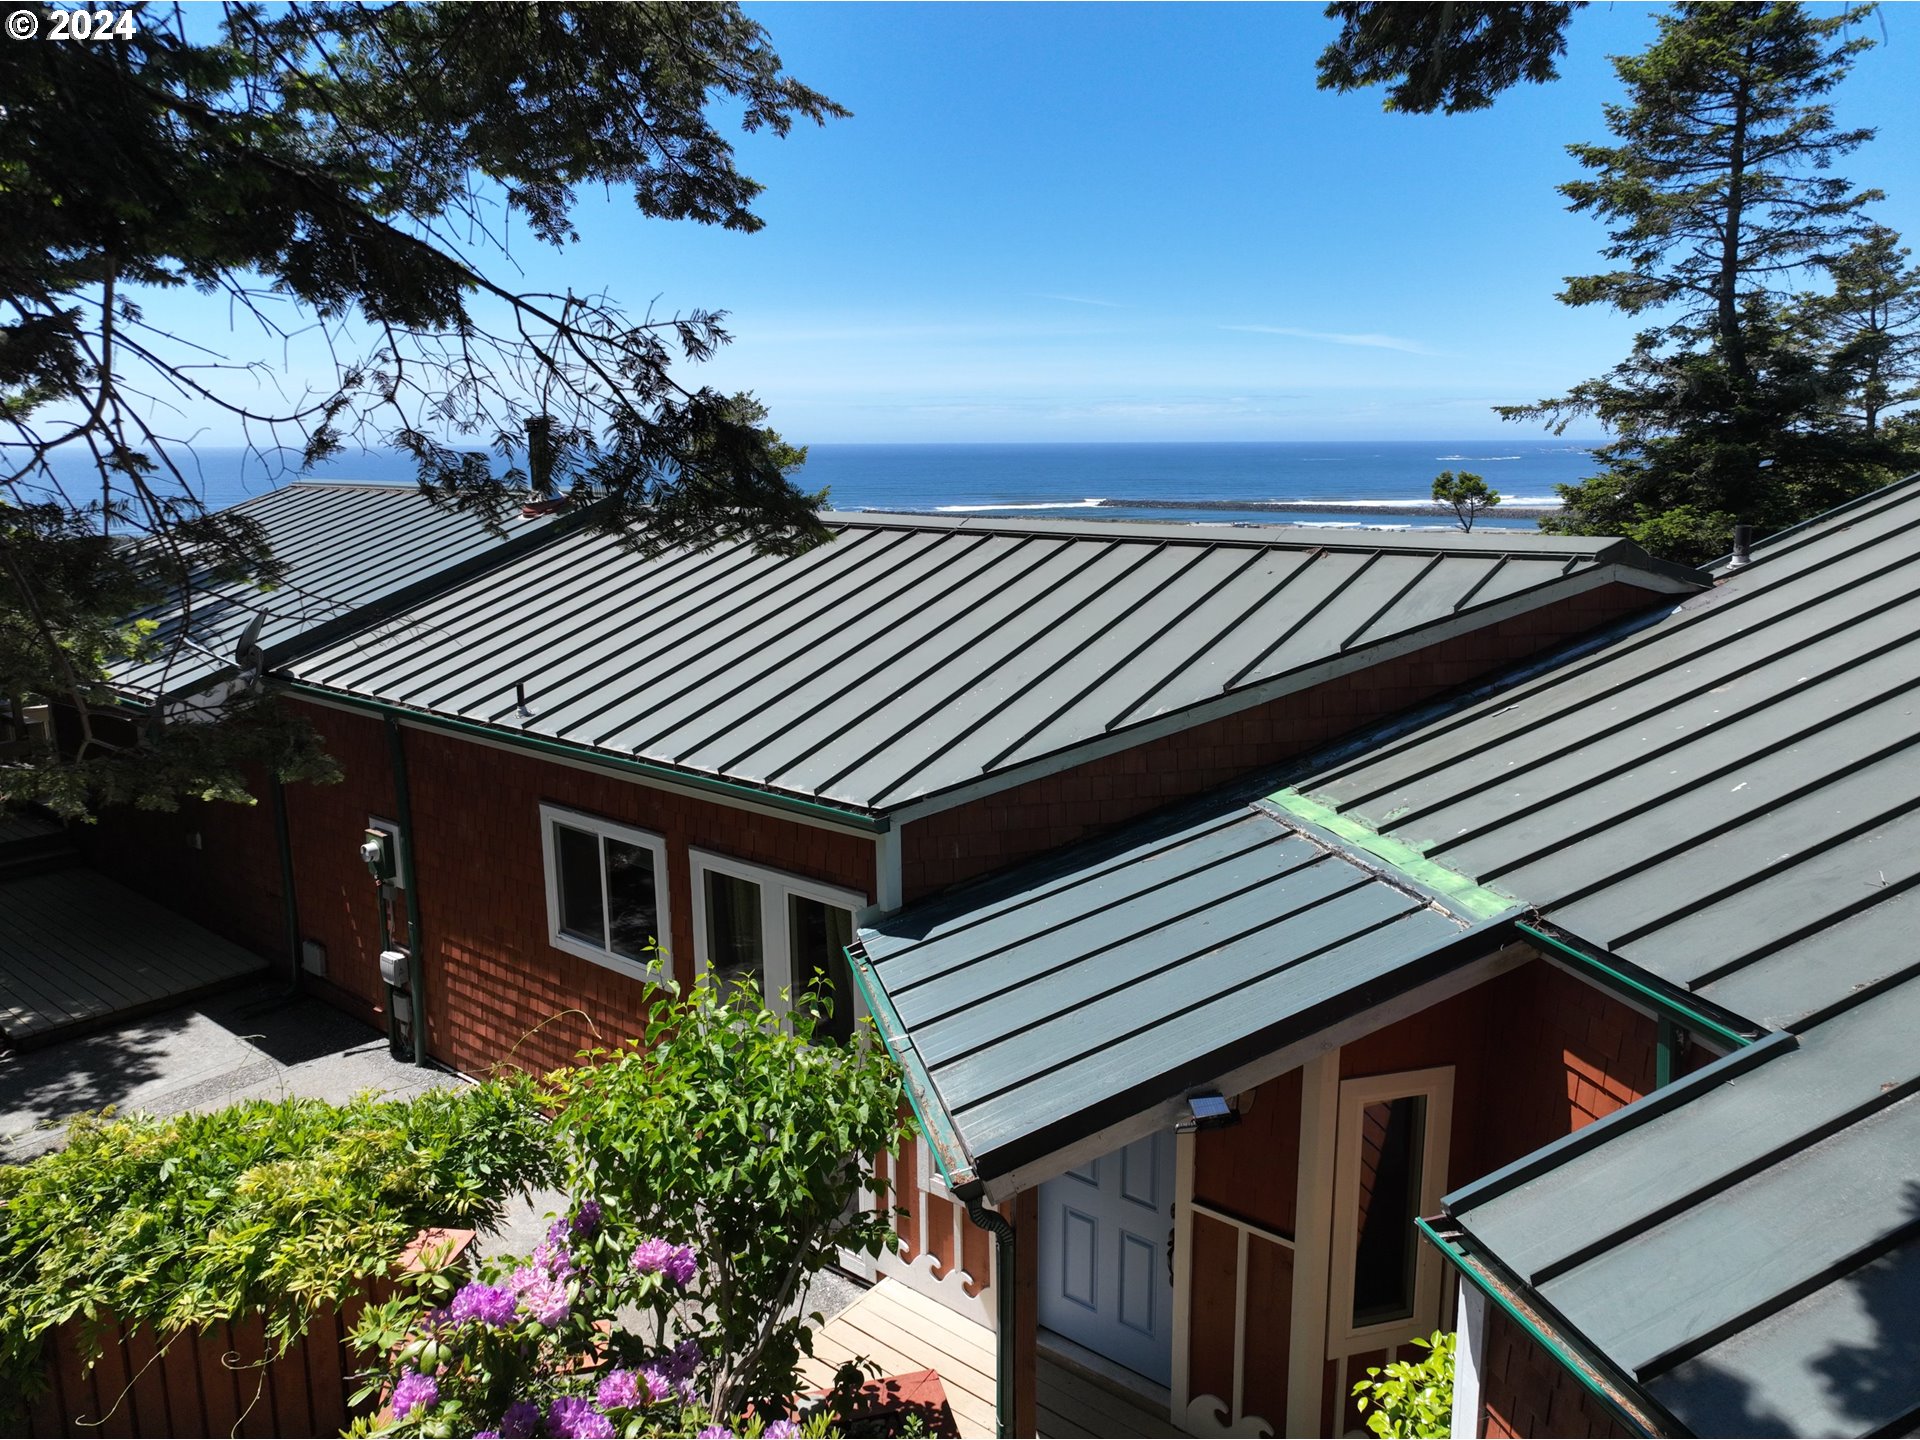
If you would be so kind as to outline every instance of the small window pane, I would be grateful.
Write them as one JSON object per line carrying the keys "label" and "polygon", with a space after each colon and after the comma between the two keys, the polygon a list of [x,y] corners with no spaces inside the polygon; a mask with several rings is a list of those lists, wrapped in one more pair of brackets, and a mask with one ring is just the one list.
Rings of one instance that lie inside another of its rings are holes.
{"label": "small window pane", "polygon": [[597,835],[557,823],[553,826],[557,861],[562,933],[600,947],[606,944],[600,863],[600,841]]}
{"label": "small window pane", "polygon": [[608,838],[606,842],[607,894],[610,913],[610,949],[617,955],[651,965],[657,959],[656,942],[660,940],[653,850],[649,848]]}
{"label": "small window pane", "polygon": [[1414,1308],[1417,1241],[1413,1223],[1419,1202],[1425,1122],[1425,1098],[1416,1096],[1368,1105],[1362,1114],[1353,1325],[1359,1327],[1412,1317]]}
{"label": "small window pane", "polygon": [[789,895],[789,930],[797,992],[815,992],[822,1002],[816,1009],[815,1038],[846,1042],[853,1034],[855,1015],[854,981],[844,952],[852,937],[852,916],[850,911],[797,895]]}
{"label": "small window pane", "polygon": [[760,887],[753,882],[711,870],[705,871],[704,897],[708,951],[707,962],[716,987],[725,990],[735,979],[747,978],[765,994],[765,960]]}

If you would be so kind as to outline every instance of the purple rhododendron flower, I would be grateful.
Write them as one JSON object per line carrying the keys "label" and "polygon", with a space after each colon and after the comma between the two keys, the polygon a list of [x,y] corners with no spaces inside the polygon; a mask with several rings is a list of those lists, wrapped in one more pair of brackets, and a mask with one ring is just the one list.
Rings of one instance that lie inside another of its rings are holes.
{"label": "purple rhododendron flower", "polygon": [[603,1208],[597,1201],[587,1200],[582,1203],[571,1223],[572,1234],[577,1237],[592,1234],[600,1225],[603,1215]]}
{"label": "purple rhododendron flower", "polygon": [[601,1380],[596,1396],[599,1406],[604,1410],[627,1409],[645,1403],[650,1396],[650,1390],[643,1378],[628,1370],[613,1370]]}
{"label": "purple rhododendron flower", "polygon": [[408,1367],[395,1386],[392,1397],[392,1408],[395,1419],[403,1419],[416,1410],[430,1408],[439,1401],[437,1383],[432,1377],[422,1375]]}
{"label": "purple rhododendron flower", "polygon": [[475,1431],[473,1440],[501,1440],[500,1432],[487,1430]]}
{"label": "purple rhododendron flower", "polygon": [[548,1413],[549,1430],[555,1437],[570,1437],[574,1440],[611,1440],[615,1432],[611,1420],[584,1397],[562,1397],[552,1402]]}
{"label": "purple rhododendron flower", "polygon": [[511,1322],[516,1309],[516,1298],[507,1290],[477,1281],[464,1286],[455,1296],[449,1308],[450,1319],[456,1324],[476,1321],[491,1326],[500,1326]]}
{"label": "purple rhododendron flower", "polygon": [[573,1261],[570,1252],[562,1245],[542,1241],[533,1252],[532,1265],[563,1282],[572,1275]]}
{"label": "purple rhododendron flower", "polygon": [[762,1432],[763,1440],[797,1440],[800,1434],[800,1426],[791,1419],[781,1419],[770,1423]]}
{"label": "purple rhododendron flower", "polygon": [[702,1429],[697,1434],[696,1440],[734,1440],[734,1433],[730,1428],[720,1425],[713,1425]]}
{"label": "purple rhododendron flower", "polygon": [[673,1393],[674,1383],[670,1375],[657,1366],[647,1366],[639,1373],[646,1390],[648,1403],[658,1402],[667,1398]]}
{"label": "purple rhododendron flower", "polygon": [[535,1321],[549,1328],[555,1327],[566,1319],[570,1311],[570,1298],[564,1285],[547,1275],[536,1272],[519,1290],[519,1303]]}
{"label": "purple rhododendron flower", "polygon": [[532,1401],[520,1400],[512,1403],[504,1411],[500,1421],[500,1435],[514,1440],[524,1440],[537,1434],[541,1418],[539,1407]]}
{"label": "purple rhododendron flower", "polygon": [[556,1219],[549,1226],[545,1237],[546,1243],[557,1246],[563,1246],[571,1236],[571,1224],[564,1216]]}
{"label": "purple rhododendron flower", "polygon": [[695,1339],[687,1338],[678,1343],[666,1358],[666,1372],[672,1380],[678,1381],[690,1378],[700,1358],[699,1344]]}
{"label": "purple rhododendron flower", "polygon": [[692,1279],[697,1269],[697,1255],[692,1246],[674,1246],[662,1239],[653,1239],[644,1242],[637,1247],[631,1258],[632,1268],[641,1273],[659,1273],[677,1288],[684,1288]]}

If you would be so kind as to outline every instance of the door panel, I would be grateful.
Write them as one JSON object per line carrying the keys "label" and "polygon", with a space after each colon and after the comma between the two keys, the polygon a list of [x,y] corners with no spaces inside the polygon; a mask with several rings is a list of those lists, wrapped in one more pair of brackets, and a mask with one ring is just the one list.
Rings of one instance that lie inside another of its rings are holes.
{"label": "door panel", "polygon": [[1175,1143],[1172,1133],[1151,1136],[1040,1186],[1040,1322],[1091,1350],[1164,1385],[1171,1372],[1172,1291],[1168,1246],[1171,1233]]}
{"label": "door panel", "polygon": [[1060,1293],[1062,1298],[1091,1312],[1097,1312],[1097,1256],[1098,1222],[1094,1217],[1066,1207],[1063,1211],[1063,1239],[1060,1248]]}

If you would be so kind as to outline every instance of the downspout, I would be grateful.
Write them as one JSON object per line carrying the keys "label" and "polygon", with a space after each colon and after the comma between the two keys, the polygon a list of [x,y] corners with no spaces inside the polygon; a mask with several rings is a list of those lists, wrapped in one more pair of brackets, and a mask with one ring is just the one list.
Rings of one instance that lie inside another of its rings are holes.
{"label": "downspout", "polygon": [[1014,1335],[1016,1316],[1016,1233],[1013,1224],[1004,1216],[974,1198],[967,1201],[967,1213],[974,1224],[992,1235],[995,1241],[996,1355],[996,1388],[995,1392],[996,1432],[998,1437],[1015,1437],[1014,1360]]}
{"label": "downspout", "polygon": [[274,809],[283,893],[283,905],[286,940],[291,968],[287,992],[290,998],[304,992],[304,969],[288,814],[284,786],[277,776],[271,779],[271,796]]}
{"label": "downspout", "polygon": [[397,718],[390,712],[386,717],[396,808],[402,851],[402,873],[406,878],[405,890],[408,930],[408,967],[413,1016],[413,1040],[414,1062],[417,1066],[427,1066],[426,1037],[427,1014],[421,936],[422,931],[418,893],[419,873],[412,851],[414,832],[405,751]]}

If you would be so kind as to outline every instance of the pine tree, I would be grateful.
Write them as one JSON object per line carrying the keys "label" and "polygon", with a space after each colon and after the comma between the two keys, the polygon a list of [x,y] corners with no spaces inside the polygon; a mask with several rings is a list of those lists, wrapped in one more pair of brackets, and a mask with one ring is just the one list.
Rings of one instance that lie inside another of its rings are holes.
{"label": "pine tree", "polygon": [[1870,138],[1872,130],[1838,128],[1824,99],[1871,41],[1852,32],[1862,10],[1820,16],[1795,4],[1689,3],[1660,18],[1660,36],[1646,52],[1614,61],[1629,98],[1605,110],[1616,144],[1568,147],[1592,176],[1560,187],[1575,209],[1608,223],[1610,271],[1570,278],[1560,298],[1572,306],[1603,304],[1652,321],[1621,366],[1556,398],[1499,410],[1508,419],[1544,419],[1559,434],[1575,419],[1598,419],[1617,437],[1598,452],[1605,473],[1563,490],[1568,508],[1550,527],[1568,533],[1623,533],[1672,558],[1699,561],[1724,552],[1734,519],[1777,529],[1874,481],[1899,455],[1833,425],[1832,385],[1785,313],[1795,286],[1819,277],[1868,232],[1861,207],[1883,197],[1832,174],[1831,164]]}
{"label": "pine tree", "polygon": [[1793,318],[1806,343],[1824,356],[1838,395],[1839,415],[1873,436],[1898,412],[1920,399],[1920,266],[1906,264],[1910,253],[1894,231],[1878,225],[1871,227],[1863,240],[1832,262],[1832,292],[1804,296],[1794,305]]}

